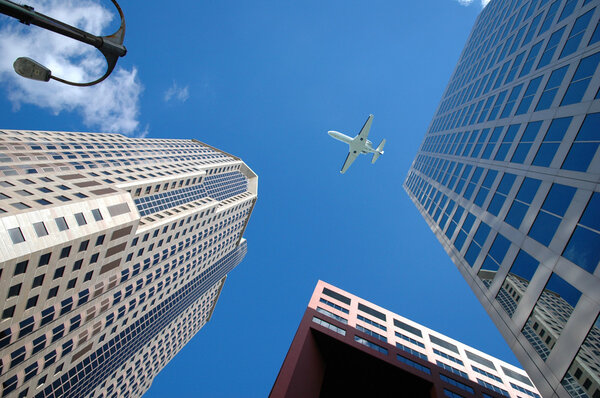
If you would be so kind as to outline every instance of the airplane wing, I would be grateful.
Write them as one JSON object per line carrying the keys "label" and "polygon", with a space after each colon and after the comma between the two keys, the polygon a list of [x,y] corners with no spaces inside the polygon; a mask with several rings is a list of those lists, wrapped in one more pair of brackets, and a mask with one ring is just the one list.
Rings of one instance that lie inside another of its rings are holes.
{"label": "airplane wing", "polygon": [[353,152],[349,152],[345,161],[340,172],[342,173],[342,174],[346,172],[346,171],[351,165],[355,160],[358,157],[359,153]]}
{"label": "airplane wing", "polygon": [[362,128],[359,133],[358,136],[361,140],[362,141],[366,141],[369,134],[369,133],[373,119],[373,115],[371,114],[370,113],[367,120]]}

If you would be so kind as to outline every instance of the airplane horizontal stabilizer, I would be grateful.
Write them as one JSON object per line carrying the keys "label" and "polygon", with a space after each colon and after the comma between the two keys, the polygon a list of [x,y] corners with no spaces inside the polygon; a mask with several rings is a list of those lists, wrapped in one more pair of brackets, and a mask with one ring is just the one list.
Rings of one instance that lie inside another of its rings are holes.
{"label": "airplane horizontal stabilizer", "polygon": [[383,148],[386,142],[386,141],[384,138],[377,148],[376,151],[373,155],[372,160],[372,164],[375,163],[379,156],[383,154],[384,153]]}

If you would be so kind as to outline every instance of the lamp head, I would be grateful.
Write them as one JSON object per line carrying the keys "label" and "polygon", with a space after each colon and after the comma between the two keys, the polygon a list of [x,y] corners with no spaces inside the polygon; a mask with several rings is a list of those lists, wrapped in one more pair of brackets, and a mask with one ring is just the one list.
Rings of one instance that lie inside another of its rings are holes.
{"label": "lamp head", "polygon": [[18,57],[13,64],[14,70],[20,75],[27,78],[35,80],[44,81],[49,81],[51,76],[51,72],[49,69],[35,61],[27,57]]}

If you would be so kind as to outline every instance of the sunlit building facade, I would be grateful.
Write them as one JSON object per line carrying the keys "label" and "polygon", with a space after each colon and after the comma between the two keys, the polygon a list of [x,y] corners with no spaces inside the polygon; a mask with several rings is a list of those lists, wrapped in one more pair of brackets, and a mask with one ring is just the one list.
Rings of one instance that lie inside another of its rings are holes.
{"label": "sunlit building facade", "polygon": [[350,396],[364,396],[375,397],[394,396],[418,398],[448,397],[453,398],[480,397],[484,398],[511,397],[541,397],[523,370],[401,316],[327,283],[319,281],[270,394],[270,398],[320,398]]}
{"label": "sunlit building facade", "polygon": [[129,138],[115,134],[1,130],[0,135],[0,333],[0,397],[139,397],[149,388],[154,377],[210,319],[228,273],[242,261],[248,249],[243,235],[257,197],[257,176],[238,158],[195,140]]}
{"label": "sunlit building facade", "polygon": [[405,189],[544,397],[600,398],[600,266],[600,94],[600,26],[600,2],[589,0],[491,0],[478,17],[404,184]]}

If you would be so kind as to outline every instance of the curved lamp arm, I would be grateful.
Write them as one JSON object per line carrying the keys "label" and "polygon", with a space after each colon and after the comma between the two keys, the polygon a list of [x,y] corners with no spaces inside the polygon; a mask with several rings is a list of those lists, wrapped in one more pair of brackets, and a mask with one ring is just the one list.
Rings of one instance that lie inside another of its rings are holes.
{"label": "curved lamp arm", "polygon": [[126,55],[127,51],[123,44],[125,32],[125,22],[123,13],[116,0],[111,0],[117,9],[121,20],[121,24],[118,30],[112,35],[99,37],[34,11],[32,7],[25,5],[19,5],[9,0],[0,0],[0,12],[18,19],[25,24],[33,24],[96,47],[105,56],[107,63],[107,70],[103,76],[91,82],[85,83],[72,82],[52,75],[49,69],[29,58],[23,57],[17,59],[13,65],[16,72],[24,77],[36,80],[45,81],[53,79],[63,83],[75,86],[90,86],[98,83],[106,79],[114,69],[119,57]]}

